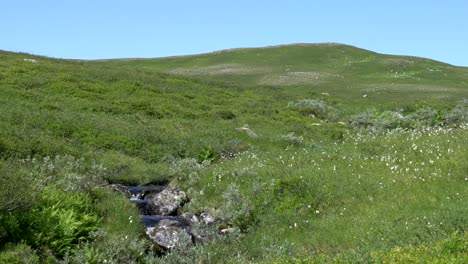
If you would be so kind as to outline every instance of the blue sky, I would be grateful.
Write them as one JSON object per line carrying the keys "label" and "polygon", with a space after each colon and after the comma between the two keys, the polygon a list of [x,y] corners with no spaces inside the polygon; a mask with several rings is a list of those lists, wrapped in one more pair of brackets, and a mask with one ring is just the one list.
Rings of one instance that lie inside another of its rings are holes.
{"label": "blue sky", "polygon": [[468,66],[468,0],[395,0],[391,1],[367,0],[277,0],[239,0],[233,1],[181,0],[76,0],[1,0],[0,11],[0,50],[18,51],[61,58],[89,59],[139,57],[159,57],[202,53],[223,49],[245,47],[257,47],[282,44],[299,43],[335,42],[348,44],[382,53],[426,57],[461,66]]}

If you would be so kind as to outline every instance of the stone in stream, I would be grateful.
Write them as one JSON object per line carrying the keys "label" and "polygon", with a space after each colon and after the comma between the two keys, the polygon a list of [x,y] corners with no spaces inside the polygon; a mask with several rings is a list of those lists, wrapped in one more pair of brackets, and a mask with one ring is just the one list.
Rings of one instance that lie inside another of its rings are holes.
{"label": "stone in stream", "polygon": [[186,228],[190,226],[190,222],[188,222],[185,218],[178,216],[170,216],[150,215],[142,215],[142,221],[145,227],[149,228],[150,227],[155,227],[169,224],[170,222],[170,226],[177,226],[182,228]]}
{"label": "stone in stream", "polygon": [[164,250],[168,250],[176,248],[183,248],[194,244],[193,239],[190,233],[186,229],[170,226],[166,227],[153,227],[147,228],[146,233],[150,240],[158,246]]}
{"label": "stone in stream", "polygon": [[120,184],[109,184],[108,187],[109,187],[116,191],[124,193],[132,200],[139,200],[143,199],[146,195],[153,193],[157,193],[162,191],[166,188],[163,186],[128,186]]}
{"label": "stone in stream", "polygon": [[150,240],[163,250],[168,250],[176,248],[186,247],[191,245],[194,243],[192,234],[188,230],[190,223],[185,219],[181,217],[171,216],[143,216],[143,222],[146,227],[146,233]]}
{"label": "stone in stream", "polygon": [[178,188],[174,187],[169,187],[158,193],[150,193],[143,198],[147,201],[147,209],[150,215],[160,215],[167,216],[176,214],[178,209],[182,207],[188,200],[187,195],[183,191]]}
{"label": "stone in stream", "polygon": [[158,193],[164,190],[166,188],[162,186],[127,186],[128,190],[129,191],[131,195],[131,199],[137,199],[139,200],[144,199],[145,196],[149,194],[156,193]]}

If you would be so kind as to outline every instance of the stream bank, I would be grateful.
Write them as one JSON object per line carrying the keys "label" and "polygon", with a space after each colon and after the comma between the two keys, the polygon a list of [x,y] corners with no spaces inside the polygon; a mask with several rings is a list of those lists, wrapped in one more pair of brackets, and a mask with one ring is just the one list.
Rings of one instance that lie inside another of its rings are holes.
{"label": "stream bank", "polygon": [[111,184],[110,187],[115,190],[126,194],[130,202],[134,203],[138,209],[148,238],[153,242],[156,251],[165,252],[172,249],[189,247],[198,243],[203,243],[211,241],[215,235],[229,232],[229,228],[222,229],[224,220],[219,217],[215,217],[211,212],[204,212],[196,214],[189,212],[181,213],[183,206],[190,201],[185,192],[176,187],[170,186],[129,186],[118,184]]}

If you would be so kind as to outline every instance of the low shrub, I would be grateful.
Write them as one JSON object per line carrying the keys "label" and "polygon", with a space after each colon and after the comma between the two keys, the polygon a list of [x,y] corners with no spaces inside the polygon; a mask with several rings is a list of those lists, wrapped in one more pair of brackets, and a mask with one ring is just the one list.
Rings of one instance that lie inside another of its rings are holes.
{"label": "low shrub", "polygon": [[377,116],[374,120],[374,127],[376,131],[383,131],[397,128],[398,127],[405,127],[407,126],[407,122],[404,117],[400,112],[390,111],[384,111],[384,112]]}
{"label": "low shrub", "polygon": [[0,213],[5,212],[9,212],[23,210],[32,207],[35,203],[39,189],[35,182],[35,177],[22,167],[20,162],[11,160],[0,160]]}
{"label": "low shrub", "polygon": [[457,125],[468,122],[468,99],[464,99],[458,103],[453,109],[444,115],[444,120],[447,124],[452,125]]}
{"label": "low shrub", "polygon": [[374,119],[375,113],[372,111],[366,111],[353,116],[351,118],[349,122],[350,126],[355,129],[359,129],[363,128],[366,129],[371,127],[374,126]]}
{"label": "low shrub", "polygon": [[337,114],[336,109],[330,106],[325,102],[319,99],[303,99],[295,102],[288,103],[288,107],[296,109],[301,113],[306,116],[312,116],[321,119],[328,119],[337,120]]}
{"label": "low shrub", "polygon": [[35,251],[29,246],[25,244],[22,243],[18,244],[7,244],[0,253],[0,263],[11,264],[33,264],[40,263],[39,256],[35,254]]}
{"label": "low shrub", "polygon": [[303,141],[303,137],[301,136],[294,136],[294,132],[292,132],[288,134],[281,137],[281,140],[289,144],[296,145],[300,145]]}
{"label": "low shrub", "polygon": [[424,245],[416,247],[412,246],[394,248],[386,252],[380,253],[374,252],[372,255],[373,261],[379,263],[468,263],[468,233],[463,234],[455,233],[449,238],[438,242],[432,245]]}
{"label": "low shrub", "polygon": [[251,226],[253,225],[255,221],[253,209],[250,202],[244,195],[241,191],[239,186],[235,184],[228,185],[226,190],[223,194],[223,203],[221,207],[222,216],[231,224],[239,228],[243,231],[247,230]]}
{"label": "low shrub", "polygon": [[21,160],[22,165],[30,172],[30,176],[41,188],[58,189],[68,192],[87,192],[103,183],[108,173],[107,168],[93,161],[86,160],[83,158],[78,158],[68,155],[58,156],[53,157],[33,158],[29,158]]}
{"label": "low shrub", "polygon": [[228,110],[220,110],[222,111],[218,111],[217,114],[220,117],[225,120],[231,120],[236,118],[236,116],[232,111]]}

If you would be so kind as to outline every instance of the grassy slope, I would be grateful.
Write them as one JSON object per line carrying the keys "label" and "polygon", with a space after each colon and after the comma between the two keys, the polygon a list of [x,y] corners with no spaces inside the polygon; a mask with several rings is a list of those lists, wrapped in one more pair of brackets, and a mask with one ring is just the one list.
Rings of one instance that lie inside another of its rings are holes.
{"label": "grassy slope", "polygon": [[467,69],[450,65],[427,59],[413,57],[384,55],[346,45],[332,44],[300,44],[262,48],[229,50],[199,55],[148,60],[106,61],[105,64],[111,63],[115,66],[126,67],[141,67],[148,70],[163,71],[183,76],[220,81],[224,83],[232,83],[244,87],[275,86],[289,87],[288,93],[321,92],[327,92],[334,96],[349,99],[361,99],[363,94],[367,94],[373,102],[383,102],[393,100],[437,99],[452,100],[467,93],[465,88],[468,83]]}
{"label": "grassy slope", "polygon": [[[242,215],[247,231],[240,243],[212,246],[213,254],[203,256],[213,262],[228,258],[243,261],[268,257],[272,259],[289,254],[301,256],[319,255],[332,256],[343,254],[355,259],[369,257],[370,252],[411,244],[425,244],[448,237],[452,232],[466,228],[466,158],[466,130],[444,131],[415,135],[409,132],[394,136],[356,138],[346,134],[347,129],[338,123],[328,122],[315,126],[320,121],[287,107],[288,102],[308,98],[321,98],[340,111],[337,121],[347,121],[351,115],[372,108],[380,110],[405,108],[406,112],[425,104],[443,111],[460,98],[467,98],[468,69],[419,58],[382,55],[342,44],[284,46],[261,49],[243,49],[192,56],[158,59],[91,61],[68,61],[0,51],[0,156],[4,159],[52,156],[67,154],[95,161],[109,168],[108,181],[143,183],[173,180],[188,190],[192,200],[189,208],[196,210],[206,207],[222,208],[228,206],[232,190],[245,199],[237,210],[253,208],[255,213]],[[206,158],[212,153],[224,155],[247,150],[235,158],[217,162],[198,171],[180,161],[185,158]],[[254,140],[234,129],[248,123],[260,137]],[[281,137],[291,132],[304,139],[299,145],[292,145]],[[37,64],[25,62],[23,58],[36,58]],[[414,150],[413,143],[426,152],[421,154]],[[397,165],[400,170],[390,168]]]}

